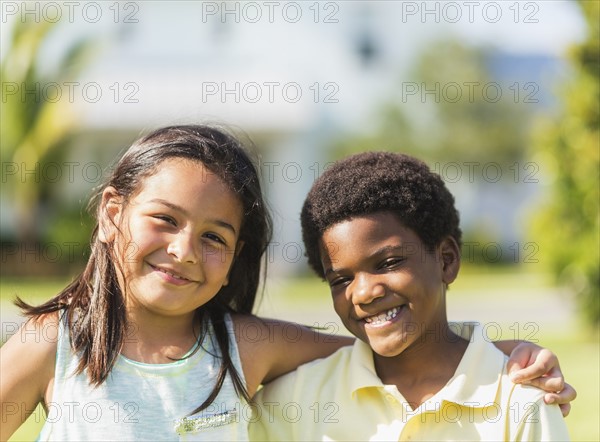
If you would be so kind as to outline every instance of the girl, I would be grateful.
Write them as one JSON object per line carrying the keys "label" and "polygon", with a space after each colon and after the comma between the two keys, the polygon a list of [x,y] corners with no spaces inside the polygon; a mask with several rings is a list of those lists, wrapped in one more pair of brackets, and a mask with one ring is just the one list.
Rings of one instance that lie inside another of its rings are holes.
{"label": "girl", "polygon": [[[251,313],[260,277],[260,262],[271,236],[271,224],[262,195],[258,176],[251,159],[236,139],[214,128],[202,126],[181,126],[162,128],[139,140],[126,152],[95,199],[98,223],[93,232],[90,258],[82,274],[53,299],[35,308],[18,299],[17,303],[31,319],[2,348],[1,398],[3,414],[1,437],[5,441],[41,401],[48,415],[40,440],[103,440],[247,440],[247,419],[252,415],[248,403],[259,385],[296,368],[299,364],[328,355],[351,340],[344,338],[328,339],[300,325],[255,318]],[[293,336],[293,352],[286,336]],[[538,377],[547,370],[537,370]]]}

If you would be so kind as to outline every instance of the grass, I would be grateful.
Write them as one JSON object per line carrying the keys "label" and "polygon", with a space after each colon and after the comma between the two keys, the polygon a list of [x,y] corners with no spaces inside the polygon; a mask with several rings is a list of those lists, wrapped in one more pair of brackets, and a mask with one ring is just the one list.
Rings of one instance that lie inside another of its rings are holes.
{"label": "grass", "polygon": [[[525,332],[536,331],[528,334],[530,338],[557,354],[567,381],[578,390],[578,397],[566,422],[573,441],[600,441],[600,355],[598,330],[591,331],[582,327],[578,320],[570,298],[552,286],[547,275],[536,273],[507,273],[501,270],[483,274],[467,268],[448,294],[449,314],[451,319],[476,319],[488,324],[491,319],[505,334],[501,337],[508,339],[515,337],[524,338]],[[344,332],[332,308],[327,286],[313,277],[289,281],[269,281],[258,311],[260,315],[274,317],[327,327],[332,330]],[[50,298],[69,282],[64,280],[44,281],[1,280],[0,285],[1,316],[3,324],[17,313],[10,305],[10,299],[16,294],[31,302],[38,302]],[[10,440],[35,440],[43,423],[43,414],[39,408],[32,416]],[[514,336],[517,331],[524,332],[518,336]]]}

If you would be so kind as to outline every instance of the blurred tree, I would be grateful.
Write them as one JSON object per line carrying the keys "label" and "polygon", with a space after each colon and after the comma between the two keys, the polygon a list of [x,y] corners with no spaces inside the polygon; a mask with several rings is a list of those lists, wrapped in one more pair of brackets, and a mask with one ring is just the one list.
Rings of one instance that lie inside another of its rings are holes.
{"label": "blurred tree", "polygon": [[[370,134],[347,137],[339,141],[334,151],[337,157],[370,149],[400,151],[413,154],[427,161],[486,162],[493,160],[507,167],[524,158],[526,151],[528,126],[533,114],[531,106],[524,106],[521,100],[515,100],[507,85],[501,85],[494,80],[487,62],[494,54],[490,49],[468,47],[456,41],[446,40],[427,47],[417,62],[415,68],[390,94],[390,99],[381,109],[377,119],[378,127]],[[407,77],[413,81],[404,81]]]}
{"label": "blurred tree", "polygon": [[56,63],[56,68],[50,73],[40,61],[41,49],[51,33],[62,22],[15,20],[7,51],[3,57],[0,72],[3,93],[0,107],[0,153],[2,160],[2,195],[10,205],[16,228],[17,241],[25,244],[39,241],[39,212],[47,185],[40,173],[49,157],[56,159],[60,155],[77,123],[77,117],[68,96],[64,93],[57,99],[46,86],[55,83],[62,89],[66,88],[68,83],[74,81],[92,53],[93,46],[89,39],[81,39],[71,46]]}
{"label": "blurred tree", "polygon": [[599,125],[600,111],[600,1],[580,1],[580,5],[587,23],[588,31],[586,40],[571,50],[569,55],[574,73],[568,83],[562,86],[563,111],[559,117],[545,119],[536,130],[536,144],[543,170],[551,171],[553,180],[547,195],[548,199],[535,216],[532,230],[540,246],[540,252],[559,282],[567,284],[578,297],[583,315],[591,324],[600,325],[599,193],[600,151]]}

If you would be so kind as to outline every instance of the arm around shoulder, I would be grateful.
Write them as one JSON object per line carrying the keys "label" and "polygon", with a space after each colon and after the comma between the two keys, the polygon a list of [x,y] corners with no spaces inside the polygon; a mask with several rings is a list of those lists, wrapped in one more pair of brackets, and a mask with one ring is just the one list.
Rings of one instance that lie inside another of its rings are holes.
{"label": "arm around shoulder", "polygon": [[295,369],[299,366],[310,361],[328,356],[343,346],[350,345],[354,342],[354,338],[325,334],[300,324],[270,319],[264,319],[247,315],[233,315],[236,338],[249,393],[253,395],[260,384],[268,382]]}
{"label": "arm around shoulder", "polygon": [[2,422],[0,433],[0,440],[7,440],[19,427],[34,410],[39,403],[43,402],[54,373],[58,334],[58,314],[49,314],[42,317],[28,320],[19,329],[0,349],[0,399],[2,410]]}

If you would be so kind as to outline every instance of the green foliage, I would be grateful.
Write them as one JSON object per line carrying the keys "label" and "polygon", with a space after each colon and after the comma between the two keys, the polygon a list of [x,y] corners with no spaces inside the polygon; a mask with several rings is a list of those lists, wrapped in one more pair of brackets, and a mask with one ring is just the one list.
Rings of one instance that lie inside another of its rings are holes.
{"label": "green foliage", "polygon": [[[61,85],[74,80],[81,69],[86,65],[91,54],[92,46],[88,40],[79,40],[65,51],[56,63],[56,69],[51,72],[44,68],[41,59],[44,45],[60,22],[40,21],[16,20],[10,38],[10,44],[0,67],[4,93],[0,110],[0,154],[5,165],[12,163],[17,170],[41,170],[51,154],[55,158],[61,155],[77,122],[73,104],[67,99],[49,99],[43,93],[46,85],[53,82]],[[18,173],[6,177],[6,184],[2,189],[2,195],[11,207],[17,229],[16,235],[20,241],[32,242],[39,239],[39,212],[46,181],[30,174],[25,177]]]}
{"label": "green foliage", "polygon": [[551,184],[546,201],[534,220],[533,229],[540,247],[540,252],[559,282],[566,284],[578,297],[583,315],[591,324],[600,325],[599,198],[600,145],[599,130],[600,83],[600,48],[599,13],[600,3],[595,1],[585,1],[580,3],[588,24],[587,40],[569,53],[574,74],[570,81],[562,87],[563,111],[559,118],[547,119],[538,125],[536,143],[542,170],[550,171]]}

